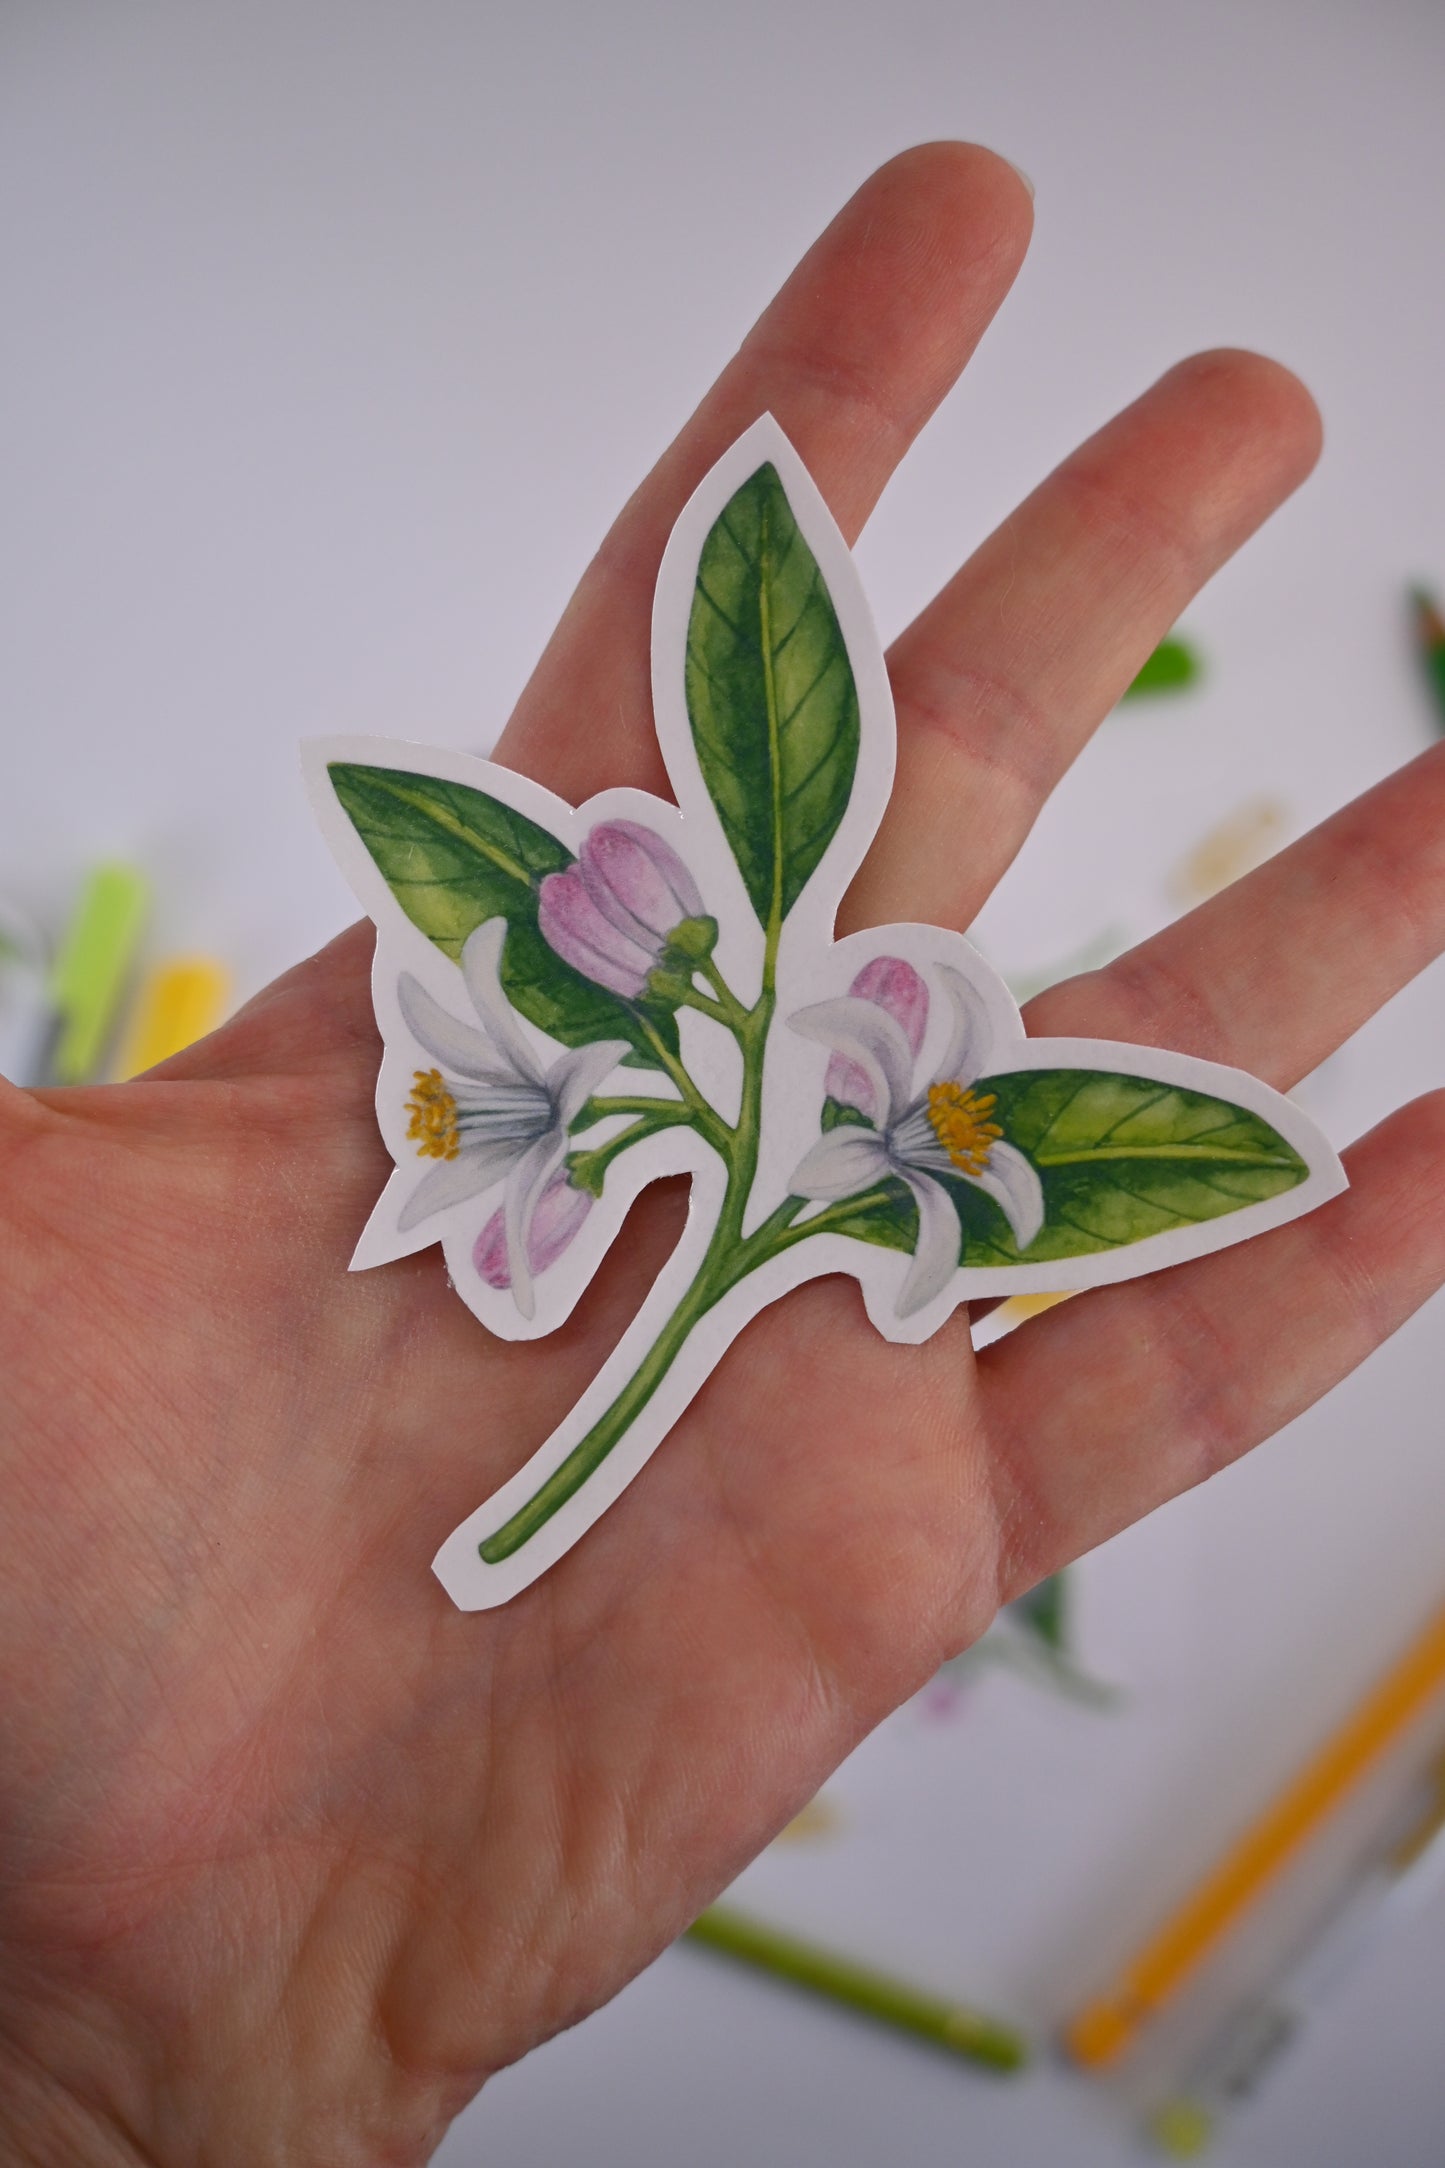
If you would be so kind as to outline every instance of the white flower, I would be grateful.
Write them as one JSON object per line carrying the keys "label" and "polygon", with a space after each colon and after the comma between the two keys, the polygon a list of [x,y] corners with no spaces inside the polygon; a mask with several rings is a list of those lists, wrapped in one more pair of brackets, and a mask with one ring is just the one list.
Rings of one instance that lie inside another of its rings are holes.
{"label": "white flower", "polygon": [[534,1315],[530,1235],[537,1204],[567,1155],[570,1126],[602,1080],[628,1051],[625,1040],[600,1041],[560,1055],[544,1072],[515,1023],[498,976],[507,921],[497,917],[474,930],[463,947],[460,967],[481,1028],[454,1018],[409,972],[398,979],[398,1005],[415,1038],[441,1067],[415,1073],[408,1133],[420,1156],[437,1162],[422,1177],[397,1219],[403,1233],[427,1217],[506,1182],[503,1210],[511,1290],[524,1317]]}
{"label": "white flower", "polygon": [[1024,1154],[1006,1142],[998,1125],[988,1119],[997,1101],[971,1089],[989,1060],[990,1032],[986,1011],[962,974],[942,963],[934,969],[953,1006],[956,1024],[943,1064],[922,1090],[915,1090],[910,1042],[898,1019],[879,1001],[852,994],[810,1006],[790,1017],[791,1027],[851,1063],[867,1077],[877,1127],[845,1122],[829,1131],[806,1153],[789,1184],[792,1194],[830,1202],[863,1193],[894,1177],[905,1181],[915,1200],[919,1225],[915,1250],[895,1307],[900,1318],[923,1308],[942,1292],[959,1263],[960,1227],[953,1199],[940,1177],[964,1182],[990,1196],[1004,1211],[1020,1251],[1034,1239],[1044,1219],[1040,1177]]}

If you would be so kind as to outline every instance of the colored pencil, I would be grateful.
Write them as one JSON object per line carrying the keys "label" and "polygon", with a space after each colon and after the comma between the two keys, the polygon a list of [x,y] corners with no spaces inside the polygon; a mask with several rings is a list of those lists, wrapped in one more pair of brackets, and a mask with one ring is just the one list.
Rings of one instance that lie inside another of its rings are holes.
{"label": "colored pencil", "polygon": [[166,959],[154,968],[143,983],[125,1038],[117,1073],[122,1079],[135,1077],[155,1067],[208,1034],[223,1018],[229,993],[229,974],[221,963],[204,955]]}
{"label": "colored pencil", "polygon": [[1413,1813],[1391,1841],[1356,1867],[1303,1944],[1291,1950],[1267,1987],[1234,2010],[1150,2120],[1149,2129],[1157,2147],[1174,2158],[1196,2158],[1215,2139],[1222,2115],[1254,2093],[1359,1963],[1392,1928],[1437,1892],[1445,1875],[1445,1769],[1437,1765],[1418,1788]]}
{"label": "colored pencil", "polygon": [[787,1984],[809,1991],[858,2013],[1001,2073],[1022,2069],[1028,2058],[1027,2044],[1016,2029],[976,2009],[911,1986],[724,1906],[713,1906],[687,1929],[688,1939],[750,1965]]}
{"label": "colored pencil", "polygon": [[25,1087],[41,1082],[54,1025],[47,989],[48,973],[44,940],[27,915],[0,898],[0,1076]]}
{"label": "colored pencil", "polygon": [[148,887],[142,875],[126,865],[101,865],[90,874],[53,966],[48,994],[56,1017],[56,1035],[51,1060],[51,1079],[58,1084],[78,1084],[93,1080],[99,1072],[118,1003],[132,966],[148,904]]}
{"label": "colored pencil", "polygon": [[1086,2066],[1103,2066],[1123,2054],[1138,2033],[1177,1993],[1231,1926],[1260,1898],[1319,1827],[1445,1685],[1445,1612],[1443,1608],[1331,1737],[1102,1994],[1079,2013],[1064,2036],[1073,2059]]}

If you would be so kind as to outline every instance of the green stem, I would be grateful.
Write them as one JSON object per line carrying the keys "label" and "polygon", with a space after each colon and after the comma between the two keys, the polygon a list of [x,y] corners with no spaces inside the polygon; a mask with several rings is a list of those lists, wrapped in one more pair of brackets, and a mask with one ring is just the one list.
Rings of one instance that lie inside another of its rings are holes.
{"label": "green stem", "polygon": [[[790,1197],[772,1218],[777,1219],[786,1207],[792,1207],[772,1240],[769,1254],[780,1254],[816,1234],[832,1232],[847,1225],[868,1209],[873,1192],[844,1198],[828,1206],[799,1228],[791,1222],[809,1200]],[[756,1233],[760,1236],[764,1230],[760,1227]]]}
{"label": "green stem", "polygon": [[[760,1140],[763,1080],[767,1043],[776,1007],[776,971],[783,916],[781,870],[777,872],[766,925],[761,992],[751,1011],[743,1008],[710,957],[698,966],[717,996],[715,1004],[693,993],[688,1003],[733,1030],[743,1056],[744,1076],[738,1120],[732,1127],[722,1120],[651,1024],[642,1019],[642,1028],[660,1064],[681,1092],[685,1113],[728,1165],[728,1178],[720,1213],[696,1276],[630,1380],[598,1420],[533,1495],[508,1521],[478,1546],[483,1563],[496,1564],[513,1555],[587,1482],[644,1410],[699,1321],[727,1291],[787,1242],[787,1228],[805,1200],[789,1198],[744,1242],[742,1224],[756,1176]],[[775,691],[768,671],[769,730],[775,747],[778,733]],[[764,654],[772,654],[764,593]],[[619,1149],[634,1139],[630,1134],[613,1142]]]}
{"label": "green stem", "polygon": [[693,1118],[690,1110],[681,1104],[653,1102],[651,1109],[601,1146],[577,1149],[568,1156],[575,1186],[586,1189],[595,1197],[600,1197],[606,1172],[614,1159],[649,1136],[674,1126],[691,1125]]}
{"label": "green stem", "polygon": [[679,1058],[672,1053],[654,1026],[645,1017],[640,1020],[643,1033],[661,1065],[677,1086],[685,1102],[694,1115],[698,1129],[721,1155],[727,1159],[732,1131],[703,1095]]}
{"label": "green stem", "polygon": [[[790,1224],[808,1200],[790,1196],[742,1243],[729,1230],[726,1203],[693,1282],[625,1386],[604,1413],[521,1509],[479,1546],[481,1559],[495,1565],[519,1550],[591,1477],[645,1408],[698,1323],[722,1296],[760,1265],[815,1231],[823,1231],[830,1214],[825,1213],[799,1230]],[[613,1140],[620,1147],[630,1137]],[[830,1208],[841,1216],[843,1206]]]}
{"label": "green stem", "polygon": [[721,973],[714,959],[710,956],[699,964],[698,971],[712,989],[719,1009],[724,1013],[724,1019],[734,1032],[740,1032],[746,1025],[749,1012],[733,992]]}
{"label": "green stem", "polygon": [[523,1507],[478,1547],[483,1563],[496,1564],[515,1554],[589,1480],[646,1407],[698,1323],[723,1295],[767,1260],[857,1211],[858,1199],[844,1199],[798,1229],[792,1223],[809,1200],[790,1195],[744,1240],[737,1239],[729,1207],[738,1179],[738,1168],[746,1165],[749,1188],[756,1161],[746,1155],[744,1124],[739,1122],[739,1153],[719,1220],[692,1283],[634,1373],[609,1407]]}
{"label": "green stem", "polygon": [[[736,1028],[734,1017],[723,1004],[694,989],[690,989],[677,998],[679,1006],[685,1005],[730,1029]],[[746,1014],[738,1010],[739,1019]]]}
{"label": "green stem", "polygon": [[808,1200],[790,1195],[736,1248],[729,1267],[728,1284],[733,1285],[792,1244],[796,1236],[788,1239],[788,1232],[797,1214],[806,1207]]}
{"label": "green stem", "polygon": [[[772,997],[764,995],[741,1032],[745,1065],[743,1101],[738,1123],[719,1147],[730,1169],[723,1207],[696,1276],[639,1366],[609,1407],[529,1500],[479,1547],[483,1563],[495,1564],[513,1555],[584,1485],[645,1408],[698,1322],[724,1293],[766,1256],[776,1226],[784,1226],[803,1201],[790,1199],[744,1244],[740,1239],[741,1218],[756,1174],[763,1055]],[[697,1095],[689,1077],[690,1096]]]}
{"label": "green stem", "polygon": [[651,1094],[595,1096],[589,1100],[574,1124],[574,1129],[582,1129],[614,1115],[651,1115],[665,1110],[673,1119],[690,1119],[692,1109],[678,1103]]}
{"label": "green stem", "polygon": [[695,1326],[724,1289],[713,1273],[718,1247],[717,1231],[696,1277],[635,1372],[604,1414],[523,1507],[478,1547],[484,1564],[496,1564],[513,1555],[582,1487],[645,1408]]}

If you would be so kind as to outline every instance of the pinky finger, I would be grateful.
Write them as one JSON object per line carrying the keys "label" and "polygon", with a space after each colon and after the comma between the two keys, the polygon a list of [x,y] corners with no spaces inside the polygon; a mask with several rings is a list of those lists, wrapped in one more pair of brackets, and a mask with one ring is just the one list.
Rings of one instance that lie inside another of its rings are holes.
{"label": "pinky finger", "polygon": [[1344,1156],[1352,1187],[1312,1214],[1235,1249],[1074,1299],[985,1350],[977,1360],[1001,1523],[1001,1602],[1234,1460],[1308,1408],[1395,1331],[1445,1280],[1445,1094],[1442,1090],[1397,1111]]}

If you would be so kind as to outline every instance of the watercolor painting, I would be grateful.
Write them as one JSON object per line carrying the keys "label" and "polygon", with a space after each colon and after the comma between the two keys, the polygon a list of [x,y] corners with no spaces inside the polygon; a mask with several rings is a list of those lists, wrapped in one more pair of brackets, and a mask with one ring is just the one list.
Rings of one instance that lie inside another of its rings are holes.
{"label": "watercolor painting", "polygon": [[846,1272],[859,1281],[871,1324],[893,1341],[921,1342],[971,1298],[1078,1290],[1156,1270],[1282,1224],[1345,1186],[1338,1158],[1293,1104],[1245,1074],[1163,1051],[1094,1041],[1028,1039],[1007,986],[958,932],[911,923],[835,937],[835,914],[888,803],[896,745],[887,671],[850,552],[786,436],[766,416],[726,452],[682,512],[659,571],[653,633],[654,717],[676,804],[628,788],[606,791],[575,809],[530,780],[482,760],[374,738],[324,741],[307,748],[311,790],[328,839],[378,932],[372,991],[385,1047],[376,1109],[396,1169],[359,1242],[352,1268],[373,1267],[440,1241],[455,1290],[489,1329],[514,1339],[554,1330],[580,1298],[640,1189],[666,1174],[692,1177],[687,1229],[615,1352],[552,1439],[442,1545],[435,1568],[456,1603],[471,1610],[507,1600],[559,1558],[623,1489],[754,1314],[810,1277]]}

